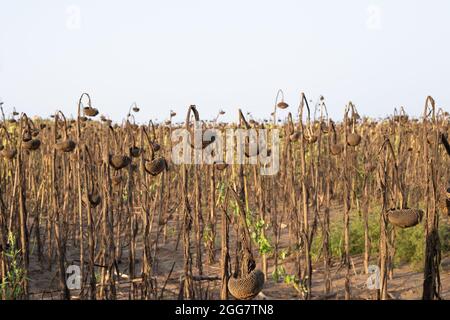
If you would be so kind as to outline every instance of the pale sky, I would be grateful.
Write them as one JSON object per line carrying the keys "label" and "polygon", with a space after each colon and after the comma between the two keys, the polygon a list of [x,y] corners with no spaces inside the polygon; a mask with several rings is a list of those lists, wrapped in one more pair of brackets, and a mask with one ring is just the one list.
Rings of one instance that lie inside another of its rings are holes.
{"label": "pale sky", "polygon": [[[421,114],[426,95],[432,95],[440,107],[450,110],[450,0],[417,1],[395,0],[329,0],[303,1],[299,0],[257,1],[168,0],[164,1],[48,0],[0,0],[0,97],[9,113],[13,107],[30,115],[47,116],[59,108],[68,115],[75,114],[77,101],[82,92],[90,92],[95,107],[115,120],[122,120],[134,100],[142,108],[137,120],[166,119],[171,108],[178,113],[176,120],[184,119],[187,105],[196,104],[202,119],[214,117],[220,108],[228,112],[224,120],[237,120],[237,107],[251,112],[255,118],[268,117],[272,110],[277,89],[283,89],[291,111],[296,114],[300,94],[303,90],[309,99],[316,100],[321,95],[325,96],[332,118],[341,118],[345,104],[351,99],[361,114],[377,117],[392,114],[394,107],[405,106],[407,112],[414,115]],[[287,111],[280,111],[280,117],[284,117]]]}

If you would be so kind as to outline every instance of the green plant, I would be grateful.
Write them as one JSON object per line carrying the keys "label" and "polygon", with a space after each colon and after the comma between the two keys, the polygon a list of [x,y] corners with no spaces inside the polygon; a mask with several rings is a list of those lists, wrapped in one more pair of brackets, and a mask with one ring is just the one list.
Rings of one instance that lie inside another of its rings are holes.
{"label": "green plant", "polygon": [[[411,265],[416,271],[423,271],[423,262],[425,251],[425,241],[422,228],[418,227],[419,228],[400,229],[397,234],[395,245],[396,251],[394,261],[396,265],[407,263]],[[441,249],[442,253],[450,252],[450,226],[446,225],[441,225],[439,228],[439,234]]]}
{"label": "green plant", "polygon": [[307,288],[306,283],[307,278],[303,279],[299,279],[297,275],[289,274],[287,273],[285,268],[283,265],[279,265],[272,273],[272,278],[275,282],[279,282],[281,279],[286,284],[292,286],[296,291],[304,296],[307,292]]}
{"label": "green plant", "polygon": [[21,298],[23,293],[23,289],[22,285],[25,278],[25,273],[23,269],[20,265],[20,256],[21,250],[17,248],[16,239],[13,233],[9,231],[8,236],[8,240],[9,248],[3,252],[9,262],[9,267],[4,278],[4,282],[0,283],[0,299],[12,300],[16,299]]}
{"label": "green plant", "polygon": [[286,276],[286,271],[283,265],[279,265],[278,267],[273,270],[271,275],[273,280],[276,282],[278,282]]}
{"label": "green plant", "polygon": [[[409,264],[417,271],[422,271],[425,246],[425,240],[423,234],[423,227],[417,225],[417,227],[405,229],[398,229],[395,242],[395,253],[394,262],[396,266],[403,264]],[[364,253],[364,226],[362,218],[354,210],[351,214],[352,223],[350,229],[350,251],[351,255],[356,255]],[[343,226],[341,221],[337,221],[330,226],[330,245],[332,257],[337,258],[341,257],[343,248],[342,230]],[[378,207],[374,207],[370,210],[369,219],[369,233],[371,241],[371,254],[376,255],[379,249],[379,215],[375,214],[381,209]],[[442,253],[450,252],[450,226],[446,225],[441,225],[439,229],[439,235]],[[320,258],[322,251],[322,233],[319,231],[313,241],[311,250],[313,259],[315,262]]]}
{"label": "green plant", "polygon": [[265,235],[264,235],[263,231],[265,228],[267,229],[265,222],[263,219],[257,219],[256,221],[250,218],[251,216],[252,215],[247,215],[248,219],[247,223],[249,224],[251,232],[251,237],[257,245],[258,249],[261,254],[266,254],[272,252],[273,249],[269,241]]}
{"label": "green plant", "polygon": [[[353,255],[362,254],[364,251],[364,225],[362,217],[355,210],[350,213],[351,218],[350,235],[350,254]],[[338,220],[330,226],[330,235],[329,239],[330,251],[333,258],[340,258],[343,253],[343,235],[342,237],[343,224],[342,220]],[[371,239],[371,253],[378,253],[379,229],[379,223],[378,219],[379,217],[376,213],[379,208],[374,208],[370,210],[369,219],[369,235]],[[320,258],[322,251],[323,233],[319,231],[313,240],[311,249],[313,260],[316,261]]]}
{"label": "green plant", "polygon": [[227,185],[225,182],[219,182],[216,187],[217,192],[218,196],[217,197],[216,206],[220,206],[219,205],[224,203],[225,199],[225,197]]}
{"label": "green plant", "polygon": [[422,228],[411,228],[407,229],[402,229],[398,230],[398,231],[395,243],[396,252],[395,253],[394,262],[397,266],[401,264],[408,263],[412,265],[414,269],[419,270],[423,269],[424,243],[425,242]]}
{"label": "green plant", "polygon": [[[266,230],[268,227],[263,219],[255,218],[251,211],[249,210],[246,215],[246,222],[249,229],[251,238],[258,247],[260,254],[266,254],[272,252],[272,246],[267,238],[264,234],[263,230]],[[231,203],[232,210],[235,216],[239,216],[239,206],[236,200],[232,200]]]}

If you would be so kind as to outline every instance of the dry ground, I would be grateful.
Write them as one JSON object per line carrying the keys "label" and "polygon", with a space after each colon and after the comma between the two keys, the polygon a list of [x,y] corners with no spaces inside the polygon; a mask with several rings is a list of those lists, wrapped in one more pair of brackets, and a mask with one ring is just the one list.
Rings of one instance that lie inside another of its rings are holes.
{"label": "dry ground", "polygon": [[[167,280],[167,285],[164,292],[163,299],[177,299],[180,286],[180,278],[183,273],[183,248],[181,240],[176,250],[177,235],[174,234],[165,241],[161,240],[156,263],[154,267],[154,273],[160,291]],[[420,299],[422,292],[423,272],[412,269],[409,265],[402,265],[394,270],[393,278],[388,281],[388,291],[391,299]],[[32,295],[32,299],[58,299],[56,264],[49,270],[48,263],[41,264],[37,262],[36,256],[32,254],[30,264],[31,271],[29,275]],[[332,269],[332,294],[324,295],[322,260],[314,262],[313,276],[312,299],[344,299],[344,288],[345,270],[338,261],[334,261]],[[301,299],[301,295],[290,285],[286,284],[282,281],[275,282],[270,275],[273,270],[273,260],[269,258],[269,276],[262,292],[256,299]],[[358,256],[351,257],[352,265],[352,299],[375,299],[375,291],[366,287],[367,276],[364,272],[362,257]],[[118,293],[118,299],[129,299],[130,282],[127,276],[128,269],[127,252],[125,247],[119,268],[122,273]],[[441,271],[442,299],[450,299],[450,255],[442,256]],[[220,281],[201,281],[203,293],[210,299],[219,299]],[[220,276],[220,264],[217,262],[211,266],[204,263],[204,275],[211,276]],[[68,245],[68,262],[79,260],[78,249]],[[289,257],[284,260],[284,265],[287,272],[293,274],[294,270],[293,257]],[[220,258],[220,233],[217,237],[216,257],[218,262]],[[72,299],[78,299],[79,291],[72,291]],[[287,243],[287,231],[282,236],[281,243]],[[142,244],[137,253],[137,258],[142,256]],[[141,265],[138,259],[136,270],[140,270]],[[173,273],[167,278],[174,263]],[[336,212],[333,213],[332,220],[336,218]],[[135,283],[139,286],[140,280],[136,279]],[[230,246],[235,242],[231,237]],[[376,265],[376,259],[371,262]],[[230,254],[234,252],[231,247]],[[442,223],[448,223],[445,219]],[[193,247],[191,253],[195,252]]]}

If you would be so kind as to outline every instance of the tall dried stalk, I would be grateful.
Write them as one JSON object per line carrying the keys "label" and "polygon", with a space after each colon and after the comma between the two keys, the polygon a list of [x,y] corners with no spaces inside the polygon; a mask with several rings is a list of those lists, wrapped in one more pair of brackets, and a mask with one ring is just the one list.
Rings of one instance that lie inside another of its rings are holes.
{"label": "tall dried stalk", "polygon": [[[425,250],[424,283],[423,281],[423,294],[422,298],[425,300],[440,299],[441,286],[439,268],[441,257],[440,243],[438,231],[439,229],[439,216],[437,206],[439,195],[438,189],[439,159],[438,153],[439,135],[436,118],[435,102],[433,98],[429,96],[425,103],[422,142],[423,140],[423,158],[425,165],[425,174],[427,179],[426,188],[426,195],[425,232],[426,245]],[[431,123],[428,122],[431,117]],[[429,148],[428,144],[432,145]]]}

